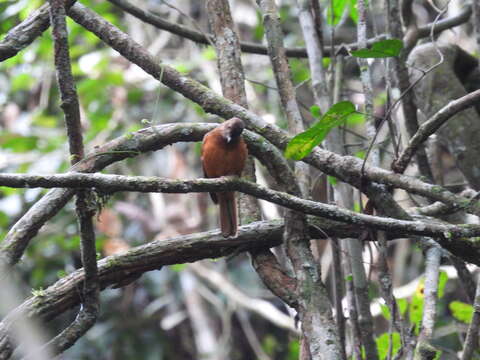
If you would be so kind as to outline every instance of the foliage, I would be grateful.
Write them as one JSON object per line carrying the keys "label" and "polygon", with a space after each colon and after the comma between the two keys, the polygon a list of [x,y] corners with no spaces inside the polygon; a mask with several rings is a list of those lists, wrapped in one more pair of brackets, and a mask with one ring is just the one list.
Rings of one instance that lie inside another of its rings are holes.
{"label": "foliage", "polygon": [[389,333],[385,333],[376,338],[376,343],[379,356],[380,359],[383,360],[387,358],[389,354],[390,343],[392,343],[392,350],[391,354],[394,356],[397,353],[401,346],[401,341],[399,332],[394,332],[390,334]]}
{"label": "foliage", "polygon": [[474,310],[473,306],[469,304],[459,301],[453,301],[449,304],[449,308],[452,313],[452,314],[456,320],[469,324],[470,324],[473,316]]}
{"label": "foliage", "polygon": [[[232,360],[254,358],[255,354],[235,313],[236,303],[206,282],[196,280],[193,287],[188,288],[189,264],[175,264],[144,275],[140,280],[121,289],[110,289],[102,292],[102,314],[94,328],[74,347],[66,353],[66,357],[77,359],[118,358],[127,359],[196,359],[194,339],[194,315],[189,308],[193,290],[210,323],[203,324],[228,351]],[[212,121],[212,116],[198,105],[163,87],[112,51],[95,36],[76,23],[67,19],[73,72],[81,106],[84,137],[89,152],[117,136],[130,136],[133,131],[161,123]],[[69,171],[69,162],[64,123],[56,84],[51,34],[49,30],[16,56],[0,63],[0,171],[24,173],[59,173]],[[202,196],[130,194],[113,195],[95,222],[99,258],[120,252],[151,241],[213,228],[216,224],[214,212]],[[371,59],[398,57],[405,46],[399,38],[374,42],[369,48],[352,51],[345,62],[342,98],[350,100],[336,103],[328,109],[322,109],[312,100],[310,85],[311,76],[308,59],[289,58],[292,77],[306,123],[314,122],[307,130],[295,136],[284,150],[287,158],[301,160],[325,140],[332,129],[340,128],[348,145],[344,153],[363,159],[368,146],[366,116],[356,110],[363,100],[359,93],[359,78],[354,57]],[[27,250],[17,272],[23,298],[44,296],[46,288],[80,267],[80,243],[74,206],[70,203],[42,228]],[[85,0],[83,4],[119,27],[166,63],[212,88],[219,86],[215,72],[217,54],[212,46],[197,45],[149,26],[141,26],[107,1]],[[199,143],[174,145],[154,154],[146,154],[113,165],[105,171],[114,173],[189,178],[201,176]],[[259,55],[242,55],[252,110],[285,129],[287,123],[281,108],[274,76],[266,58]],[[263,351],[273,359],[288,360],[298,359],[301,350],[298,338],[249,311],[248,319]],[[226,274],[238,288],[253,298],[264,298],[283,310],[285,305],[271,296],[252,269],[248,258],[240,254],[232,259],[218,259],[208,262],[216,271]],[[1,187],[0,192],[0,243],[14,223],[47,192],[39,189],[16,189]],[[473,306],[464,302],[456,281],[449,281],[446,272],[440,272],[438,288],[438,327],[454,320],[469,324],[473,315]],[[357,0],[321,1],[326,29],[354,35],[358,19]],[[39,0],[0,1],[0,38],[45,2]],[[414,294],[395,301],[400,314],[419,334],[424,306],[424,283],[422,279]],[[291,47],[305,45],[293,2],[283,2],[279,10],[285,45]],[[234,13],[243,41],[261,43],[265,34],[261,11],[252,7],[253,11],[240,20],[241,14]],[[202,27],[207,23],[203,9],[194,9],[197,4],[192,1],[190,19],[161,4],[148,4],[148,9],[166,18],[170,17],[189,27]],[[387,333],[387,326],[382,324],[376,328],[375,340],[380,359],[386,359],[390,345],[394,356],[402,345],[398,332]],[[375,109],[384,113],[391,100],[382,78],[374,81]],[[406,280],[420,276],[424,268],[408,256],[403,264],[404,274],[394,274]],[[47,332],[57,334],[74,318],[77,308],[48,324]],[[332,77],[336,59],[325,57],[322,65],[329,81]],[[381,156],[393,151],[388,136],[373,147],[385,149]],[[449,346],[459,352],[458,333],[448,335]],[[382,304],[381,313],[388,323],[392,319],[388,307]],[[378,283],[371,281],[371,297],[379,295]],[[340,182],[336,177],[327,176],[326,182],[334,187]],[[361,201],[355,196],[354,211],[361,212]],[[347,283],[354,283],[354,275],[348,274],[342,279]],[[375,264],[371,264],[373,276],[377,275]],[[378,74],[378,68],[372,66],[372,74]],[[389,250],[395,251],[395,245],[389,244]]]}
{"label": "foliage", "polygon": [[[307,130],[295,136],[288,144],[285,150],[285,157],[293,159],[300,160],[306,156],[312,151],[314,147],[321,143],[332,129],[340,125],[353,118],[355,122],[362,114],[357,113],[354,105],[348,101],[343,101],[334,105],[321,117],[317,123]],[[314,105],[311,109],[312,115],[317,117],[321,115],[320,109]]]}
{"label": "foliage", "polygon": [[403,47],[403,42],[398,39],[386,39],[388,40],[383,40],[373,43],[370,49],[362,49],[356,50],[351,52],[353,56],[361,58],[380,58],[395,57],[399,55]]}

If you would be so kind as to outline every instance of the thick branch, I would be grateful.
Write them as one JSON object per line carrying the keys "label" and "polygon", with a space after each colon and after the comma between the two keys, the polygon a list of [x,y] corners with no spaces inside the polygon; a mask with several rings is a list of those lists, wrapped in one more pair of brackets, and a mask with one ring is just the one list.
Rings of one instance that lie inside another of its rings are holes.
{"label": "thick branch", "polygon": [[[50,25],[49,10],[49,4],[45,4],[29,15],[28,18],[10,30],[7,34],[4,39],[0,41],[0,61],[3,61],[15,55],[29,45],[47,29]],[[68,8],[72,6],[75,0],[67,0],[65,6]]]}
{"label": "thick branch", "polygon": [[233,190],[243,192],[279,205],[301,212],[343,222],[361,225],[387,231],[399,231],[407,233],[441,238],[440,243],[455,253],[454,247],[466,246],[475,254],[466,255],[467,250],[459,256],[468,261],[475,263],[480,263],[476,254],[479,252],[477,242],[461,238],[475,237],[480,236],[480,225],[470,224],[455,225],[398,220],[392,218],[373,216],[354,212],[331,205],[303,199],[283,192],[275,191],[244,180],[227,177],[216,179],[176,180],[153,177],[137,177],[117,175],[66,173],[68,174],[48,175],[0,174],[0,184],[18,187],[59,187],[88,188],[93,187],[101,191],[109,193],[119,191],[157,192],[178,193],[201,192],[213,192]]}
{"label": "thick branch", "polygon": [[[101,290],[110,286],[117,287],[124,286],[135,280],[143,273],[161,268],[162,266],[196,261],[207,258],[217,258],[237,253],[241,251],[253,250],[272,247],[281,244],[283,225],[281,221],[271,221],[254,223],[240,227],[238,237],[225,239],[218,230],[156,241],[132,249],[125,254],[112,256],[103,259],[98,262],[98,272]],[[85,274],[82,268],[68,275],[43,291],[38,295],[27,300],[3,319],[0,325],[0,358],[7,358],[13,350],[8,335],[12,325],[20,316],[37,317],[45,321],[49,321],[64,313],[81,302],[81,294],[78,290],[83,283]],[[337,229],[337,225],[318,224],[327,232]],[[319,237],[324,236],[312,226],[313,235]]]}

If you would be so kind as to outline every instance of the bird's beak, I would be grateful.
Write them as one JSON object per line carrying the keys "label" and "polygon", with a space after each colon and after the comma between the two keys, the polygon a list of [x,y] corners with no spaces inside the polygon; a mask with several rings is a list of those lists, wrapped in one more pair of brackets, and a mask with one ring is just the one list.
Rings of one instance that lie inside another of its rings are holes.
{"label": "bird's beak", "polygon": [[230,143],[232,139],[230,135],[229,134],[226,138],[226,141],[228,145]]}

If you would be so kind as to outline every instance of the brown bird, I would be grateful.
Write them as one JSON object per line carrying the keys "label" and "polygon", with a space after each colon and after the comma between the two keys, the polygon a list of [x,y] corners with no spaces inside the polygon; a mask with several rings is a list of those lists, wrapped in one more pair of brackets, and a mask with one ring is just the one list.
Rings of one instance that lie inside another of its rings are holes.
{"label": "brown bird", "polygon": [[[246,145],[241,135],[245,126],[242,120],[238,118],[231,118],[206,134],[203,139],[202,150],[202,164],[205,177],[212,178],[232,175],[241,176],[248,153]],[[237,212],[235,194],[234,192],[218,192],[216,193],[210,193],[213,202],[219,205],[221,233],[224,237],[237,236]]]}

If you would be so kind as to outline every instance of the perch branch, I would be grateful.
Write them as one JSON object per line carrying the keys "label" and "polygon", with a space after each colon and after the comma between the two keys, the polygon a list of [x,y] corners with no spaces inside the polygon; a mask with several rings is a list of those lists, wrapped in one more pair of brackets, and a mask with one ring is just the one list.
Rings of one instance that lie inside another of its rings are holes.
{"label": "perch branch", "polygon": [[[470,224],[453,225],[449,224],[430,223],[423,221],[408,221],[391,218],[368,215],[343,209],[336,206],[303,199],[286,193],[269,189],[241,179],[226,177],[215,179],[178,180],[150,177],[96,174],[68,173],[67,174],[49,175],[0,174],[0,185],[14,187],[58,187],[89,188],[93,187],[100,191],[108,193],[120,191],[155,192],[182,193],[197,192],[240,191],[290,209],[342,222],[370,227],[380,230],[400,232],[433,237],[439,237],[440,244],[467,261],[479,264],[478,244],[474,239],[470,241],[464,238],[480,236],[480,225]],[[467,250],[461,251],[462,245]]]}

